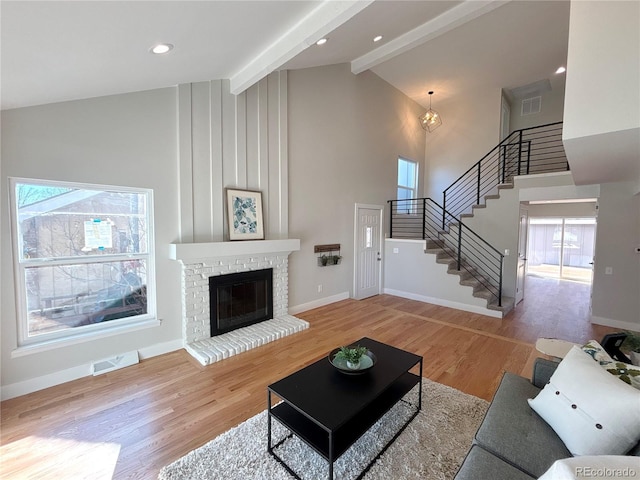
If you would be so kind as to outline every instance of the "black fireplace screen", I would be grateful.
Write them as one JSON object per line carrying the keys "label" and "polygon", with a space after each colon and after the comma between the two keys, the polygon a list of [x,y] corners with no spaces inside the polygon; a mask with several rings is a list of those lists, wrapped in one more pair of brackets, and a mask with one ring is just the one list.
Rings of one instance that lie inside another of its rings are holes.
{"label": "black fireplace screen", "polygon": [[236,273],[211,277],[209,279],[210,303],[210,314],[211,336],[219,335],[246,326],[273,318],[273,269],[264,269],[262,270]]}

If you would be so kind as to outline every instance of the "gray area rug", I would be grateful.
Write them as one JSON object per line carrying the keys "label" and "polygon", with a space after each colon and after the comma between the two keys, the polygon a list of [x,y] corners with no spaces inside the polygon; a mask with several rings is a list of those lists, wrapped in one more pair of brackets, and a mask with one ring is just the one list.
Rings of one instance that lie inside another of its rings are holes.
{"label": "gray area rug", "polygon": [[[488,407],[488,402],[427,379],[423,379],[423,409],[367,473],[364,479],[408,479],[437,480],[452,479],[470,446],[474,435]],[[159,480],[206,479],[243,480],[252,479],[275,480],[289,480],[293,478],[267,451],[267,413],[263,411],[171,464],[161,469]],[[411,414],[411,409],[401,401],[335,462],[334,471],[335,479],[355,479],[365,466],[381,449]],[[328,478],[328,463],[308,446],[294,436],[278,448],[277,452],[304,480]],[[287,436],[288,431],[273,419],[273,439],[278,440]],[[418,386],[404,398],[415,403],[417,399]]]}

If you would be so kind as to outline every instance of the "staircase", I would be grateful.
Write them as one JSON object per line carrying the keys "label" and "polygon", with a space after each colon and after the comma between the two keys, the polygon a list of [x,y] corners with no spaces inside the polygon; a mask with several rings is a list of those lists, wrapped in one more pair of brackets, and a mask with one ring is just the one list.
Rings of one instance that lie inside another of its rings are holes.
{"label": "staircase", "polygon": [[463,219],[473,217],[475,210],[486,208],[486,199],[499,199],[501,191],[514,188],[513,179],[518,176],[567,171],[569,167],[562,143],[562,122],[515,131],[463,174],[443,192],[443,206],[429,198],[390,200],[391,212],[390,237],[397,239],[422,239],[426,241],[425,253],[435,255],[437,263],[448,265],[447,273],[458,276],[460,285],[471,287],[472,296],[486,300],[487,309],[500,311],[504,315],[513,308],[515,299],[503,296],[503,279],[504,255],[465,224]]}

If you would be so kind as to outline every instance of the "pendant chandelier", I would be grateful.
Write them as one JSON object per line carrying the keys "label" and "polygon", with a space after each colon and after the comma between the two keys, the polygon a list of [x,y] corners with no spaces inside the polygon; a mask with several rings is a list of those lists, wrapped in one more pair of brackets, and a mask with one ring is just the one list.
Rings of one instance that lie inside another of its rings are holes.
{"label": "pendant chandelier", "polygon": [[432,91],[428,91],[430,102],[429,109],[422,115],[419,118],[422,128],[427,131],[431,132],[440,126],[442,122],[440,115],[435,111],[431,107],[431,97],[434,92]]}

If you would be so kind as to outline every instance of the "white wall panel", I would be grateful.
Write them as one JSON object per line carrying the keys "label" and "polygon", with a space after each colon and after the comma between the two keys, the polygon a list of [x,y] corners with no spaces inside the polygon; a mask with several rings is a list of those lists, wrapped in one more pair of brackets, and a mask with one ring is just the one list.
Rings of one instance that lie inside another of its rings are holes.
{"label": "white wall panel", "polygon": [[[203,219],[203,228],[210,229],[212,235],[202,238],[202,242],[223,240],[224,234],[224,204],[223,200],[224,192],[223,169],[223,146],[224,104],[222,99],[224,90],[224,85],[222,80],[211,81],[210,108],[210,157],[209,161],[212,167],[212,176],[196,177],[198,182],[202,182],[210,185],[213,205],[211,218]],[[194,194],[194,209],[196,209],[199,201],[198,197]]]}
{"label": "white wall panel", "polygon": [[[223,80],[222,99],[222,161],[223,187],[230,187],[245,188],[238,180],[237,171],[238,160],[236,155],[237,151],[236,121],[237,117],[236,105],[236,97],[229,92],[229,80]],[[241,96],[245,96],[244,92]]]}
{"label": "white wall panel", "polygon": [[[192,183],[193,196],[191,200],[193,204],[194,241],[201,242],[209,240],[213,234],[212,227],[212,199],[211,182],[201,181],[201,179],[211,178],[213,174],[211,159],[212,155],[211,148],[211,91],[209,83],[198,83],[192,85],[191,91],[192,95],[190,106],[191,110],[192,126],[191,132],[185,132],[191,136],[192,148],[192,157],[187,160],[192,162],[193,179],[182,179]],[[181,170],[183,169],[181,161]],[[178,106],[182,109],[182,105]]]}
{"label": "white wall panel", "polygon": [[287,152],[286,143],[287,119],[286,72],[277,72],[237,96],[230,93],[228,80],[218,80],[179,86],[179,117],[183,120],[179,133],[180,139],[181,203],[183,242],[201,242],[222,241],[228,238],[225,208],[225,189],[229,187],[262,191],[266,238],[285,238],[287,234]]}
{"label": "white wall panel", "polygon": [[178,139],[179,157],[186,160],[179,163],[179,179],[180,223],[180,235],[183,242],[194,242],[194,236],[193,187],[193,159],[191,135],[192,127],[191,116],[191,110],[192,88],[191,84],[179,85],[178,92],[178,104],[184,107],[178,110]]}
{"label": "white wall panel", "polygon": [[235,131],[236,139],[236,180],[235,184],[241,188],[248,188],[247,179],[247,118],[248,114],[247,107],[247,95],[243,94],[235,97],[236,119],[236,127]]}
{"label": "white wall panel", "polygon": [[259,143],[259,172],[258,189],[262,191],[269,191],[269,185],[269,134],[268,111],[269,111],[268,92],[268,77],[260,81],[258,85],[253,87],[259,89],[258,95],[259,103],[257,107],[259,123],[258,125]]}

